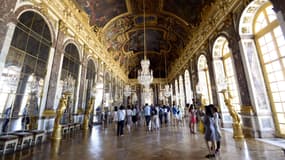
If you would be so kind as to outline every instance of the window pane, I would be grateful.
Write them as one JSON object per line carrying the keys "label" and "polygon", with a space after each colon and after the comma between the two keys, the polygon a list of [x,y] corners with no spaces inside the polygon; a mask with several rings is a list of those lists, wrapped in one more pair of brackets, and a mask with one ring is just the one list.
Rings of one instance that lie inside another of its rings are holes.
{"label": "window pane", "polygon": [[42,60],[47,60],[49,55],[49,49],[50,47],[44,44],[41,44],[39,52],[39,58]]}
{"label": "window pane", "polygon": [[267,33],[264,37],[267,44],[268,43],[272,42],[272,38],[271,33]]}
{"label": "window pane", "polygon": [[274,101],[275,102],[281,102],[281,98],[279,93],[272,93]]}
{"label": "window pane", "polygon": [[267,63],[271,61],[270,56],[270,54],[263,54],[263,57],[264,63]]}
{"label": "window pane", "polygon": [[281,56],[285,56],[285,46],[280,47],[279,49]]}
{"label": "window pane", "polygon": [[277,114],[278,119],[280,123],[285,123],[285,118],[284,114],[280,113],[282,114]]}
{"label": "window pane", "polygon": [[25,25],[25,26],[30,27],[31,27],[32,22],[33,18],[32,17],[34,16],[34,12],[29,11],[24,13],[20,16],[19,21]]}
{"label": "window pane", "polygon": [[271,62],[272,61],[275,60],[279,58],[276,51],[274,50],[269,53],[270,57]]}
{"label": "window pane", "polygon": [[255,23],[255,32],[258,32],[266,26],[267,24],[264,14],[265,13],[260,13]]}
{"label": "window pane", "polygon": [[16,27],[13,38],[11,45],[12,45],[17,48],[23,50],[24,52],[26,47],[27,41],[28,36],[27,33],[23,32],[19,29],[17,28],[19,27]]}
{"label": "window pane", "polygon": [[36,71],[35,71],[37,76],[42,77],[40,78],[44,78],[46,73],[47,67],[46,62],[42,61],[38,61],[36,69]]}
{"label": "window pane", "polygon": [[279,126],[281,133],[285,133],[285,124],[280,124]]}
{"label": "window pane", "polygon": [[36,14],[35,15],[33,21],[33,23],[31,27],[31,29],[35,32],[40,35],[42,35],[42,31],[45,23],[40,15]]}
{"label": "window pane", "polygon": [[272,8],[272,6],[270,6],[266,8],[266,12],[270,23],[277,19],[276,15]]}
{"label": "window pane", "polygon": [[26,55],[23,66],[23,71],[21,72],[28,73],[34,73],[34,71],[36,64],[37,60],[35,58],[28,55]]}
{"label": "window pane", "polygon": [[277,80],[276,79],[274,72],[269,74],[268,75],[269,82],[273,82]]}
{"label": "window pane", "polygon": [[28,40],[28,44],[26,52],[34,56],[37,56],[38,51],[40,43],[39,41],[34,38],[30,36]]}
{"label": "window pane", "polygon": [[277,71],[279,72],[275,72],[275,76],[277,81],[279,81],[284,80],[283,71]]}
{"label": "window pane", "polygon": [[275,103],[275,106],[276,112],[284,112],[283,108],[282,103]]}
{"label": "window pane", "polygon": [[272,65],[275,71],[277,70],[281,70],[281,65],[279,61],[276,61],[272,63]]}
{"label": "window pane", "polygon": [[279,91],[278,84],[276,81],[275,83],[271,83],[270,86],[272,92],[278,92]]}
{"label": "window pane", "polygon": [[50,31],[46,23],[43,28],[43,36],[44,40],[49,42],[48,45],[50,45],[51,39]]}
{"label": "window pane", "polygon": [[268,73],[270,73],[274,70],[272,64],[268,63],[270,64],[266,64],[265,66],[267,74]]}
{"label": "window pane", "polygon": [[5,67],[14,66],[21,68],[24,58],[24,55],[22,53],[15,51],[17,50],[11,49],[10,49],[8,54],[7,55],[5,65]]}
{"label": "window pane", "polygon": [[279,90],[280,91],[285,91],[285,81],[281,81],[277,82]]}
{"label": "window pane", "polygon": [[265,45],[266,42],[265,41],[264,37],[260,37],[258,40],[258,41],[260,45],[261,46]]}
{"label": "window pane", "polygon": [[[283,91],[284,92],[280,92],[280,97],[281,97],[285,97],[285,92]],[[282,101],[283,102],[285,102],[285,99],[283,98]]]}

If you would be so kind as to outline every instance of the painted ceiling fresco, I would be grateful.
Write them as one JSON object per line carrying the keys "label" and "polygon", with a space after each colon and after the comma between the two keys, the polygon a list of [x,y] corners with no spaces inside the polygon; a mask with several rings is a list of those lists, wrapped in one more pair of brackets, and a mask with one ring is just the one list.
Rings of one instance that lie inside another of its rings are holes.
{"label": "painted ceiling fresco", "polygon": [[[206,5],[208,5],[213,1],[207,0],[164,0],[163,2],[164,4],[162,9],[168,12],[173,13],[187,22],[192,25],[198,25],[201,17],[201,14],[197,14],[198,13],[201,13],[202,7]],[[192,14],[195,13],[197,13],[196,14]]]}
{"label": "painted ceiling fresco", "polygon": [[129,78],[137,78],[137,70],[140,69],[140,61],[143,57],[144,43],[144,30],[143,25],[145,21],[146,29],[147,59],[148,57],[150,59],[151,67],[154,71],[154,77],[164,77],[168,74],[164,71],[166,67],[171,67],[171,64],[181,55],[181,51],[191,39],[193,32],[199,24],[201,20],[201,14],[203,8],[215,0],[145,0],[145,15],[144,17],[143,0],[76,0],[90,17],[90,25],[93,26],[93,25],[97,26],[102,34],[101,41],[107,48],[107,50],[112,58],[120,64],[128,73]]}

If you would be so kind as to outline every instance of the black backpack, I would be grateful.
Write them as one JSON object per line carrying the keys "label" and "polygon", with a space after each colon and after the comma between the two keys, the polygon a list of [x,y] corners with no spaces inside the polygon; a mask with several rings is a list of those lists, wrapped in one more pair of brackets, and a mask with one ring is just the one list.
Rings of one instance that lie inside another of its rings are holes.
{"label": "black backpack", "polygon": [[157,110],[155,108],[151,108],[151,115],[157,115]]}

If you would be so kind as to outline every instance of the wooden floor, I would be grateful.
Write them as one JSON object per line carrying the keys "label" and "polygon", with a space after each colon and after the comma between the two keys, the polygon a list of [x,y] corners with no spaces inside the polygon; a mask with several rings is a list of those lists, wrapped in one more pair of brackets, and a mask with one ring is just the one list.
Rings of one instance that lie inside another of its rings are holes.
{"label": "wooden floor", "polygon": [[[156,132],[145,133],[145,127],[137,128],[131,133],[127,133],[123,136],[117,137],[115,133],[115,129],[111,126],[104,129],[100,126],[94,126],[91,131],[87,133],[79,132],[75,134],[64,137],[60,143],[52,143],[50,139],[45,143],[28,149],[4,156],[2,156],[2,159],[21,160],[153,160],[197,160],[208,159],[204,156],[208,154],[204,140],[203,135],[199,134],[190,134],[187,127],[165,127]],[[223,132],[223,138],[221,152],[215,159],[220,160],[284,160],[285,158],[284,154],[280,148],[275,146],[252,139],[248,139],[241,141],[234,141],[230,132]]]}

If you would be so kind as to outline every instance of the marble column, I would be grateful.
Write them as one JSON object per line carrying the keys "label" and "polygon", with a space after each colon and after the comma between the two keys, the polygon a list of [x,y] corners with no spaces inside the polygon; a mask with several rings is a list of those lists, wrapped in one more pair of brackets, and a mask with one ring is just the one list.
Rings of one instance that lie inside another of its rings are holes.
{"label": "marble column", "polygon": [[64,46],[63,46],[65,34],[67,30],[66,26],[64,25],[62,21],[59,21],[58,24],[58,29],[57,27],[58,32],[57,37],[55,43],[55,48],[54,46],[55,51],[52,65],[50,78],[49,81],[48,91],[45,109],[43,113],[44,116],[55,116],[55,110],[57,107],[55,101],[57,98],[56,96],[58,85],[60,73],[62,62],[64,50]]}
{"label": "marble column", "polygon": [[[87,81],[86,80],[87,66],[88,62],[86,58],[83,58],[81,66],[82,66],[81,69],[81,74],[80,78],[81,80],[79,86],[78,104],[78,106],[77,113],[79,114],[83,114],[84,109],[82,109],[87,107],[87,103],[86,105],[84,101],[83,103],[83,95],[85,95],[87,94],[82,92],[88,92],[86,91],[84,86],[87,84],[84,84],[89,82]],[[86,55],[85,51],[83,54],[84,55]],[[85,106],[82,105],[85,104]],[[88,89],[90,88],[85,88]]]}

